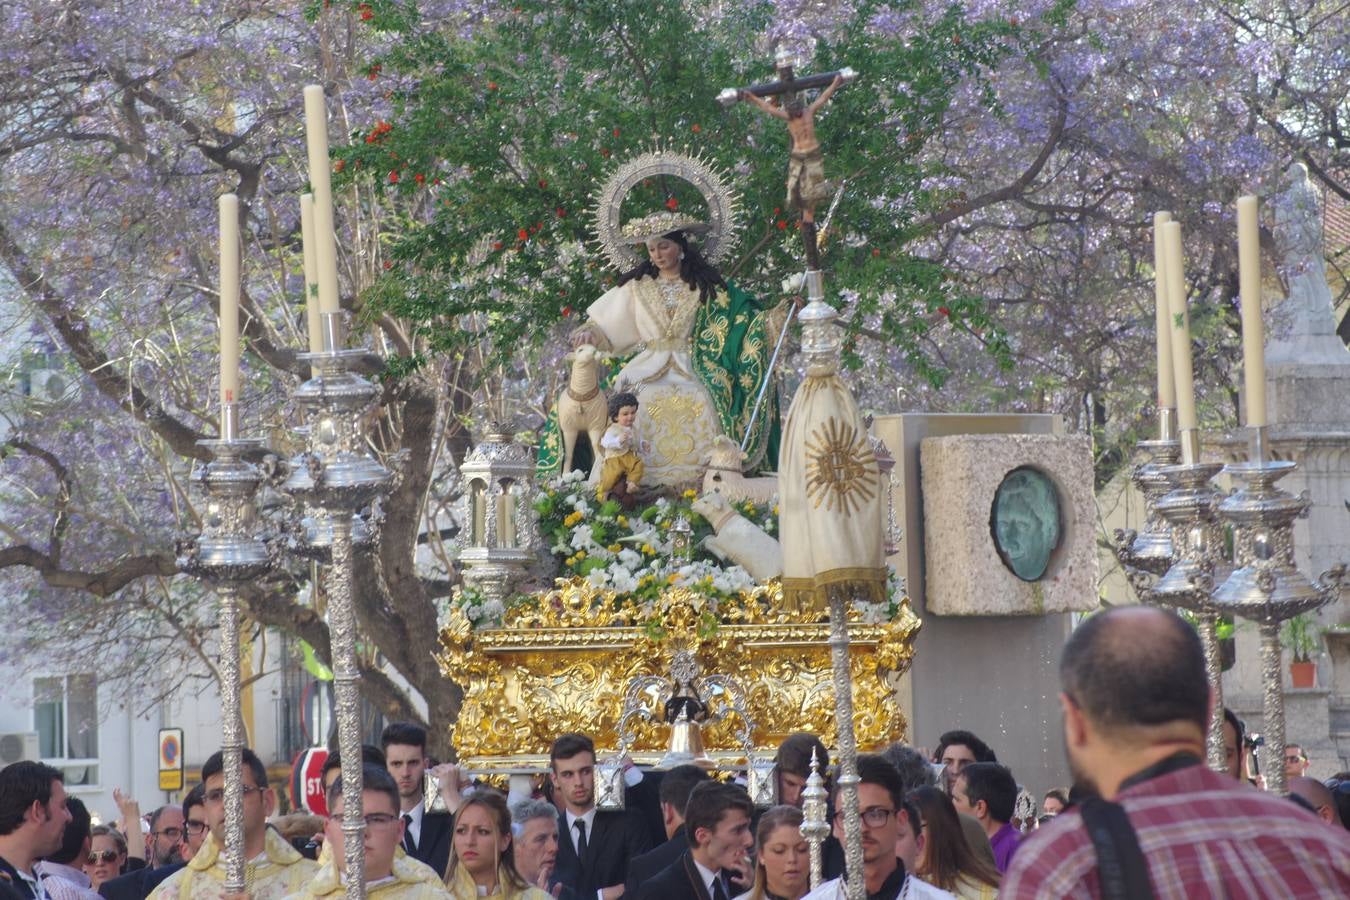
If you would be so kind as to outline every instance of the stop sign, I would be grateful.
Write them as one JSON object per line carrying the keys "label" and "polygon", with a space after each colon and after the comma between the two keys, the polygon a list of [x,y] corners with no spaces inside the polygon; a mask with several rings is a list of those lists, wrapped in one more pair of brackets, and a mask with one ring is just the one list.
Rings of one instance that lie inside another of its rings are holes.
{"label": "stop sign", "polygon": [[298,812],[303,811],[323,816],[328,814],[322,779],[322,771],[330,752],[325,748],[319,747],[301,751],[294,760],[290,782],[290,789],[293,808]]}

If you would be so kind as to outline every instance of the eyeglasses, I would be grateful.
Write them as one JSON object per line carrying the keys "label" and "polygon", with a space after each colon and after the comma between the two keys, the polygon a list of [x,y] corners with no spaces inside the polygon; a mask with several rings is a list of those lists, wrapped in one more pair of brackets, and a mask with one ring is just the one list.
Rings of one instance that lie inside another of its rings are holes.
{"label": "eyeglasses", "polygon": [[186,833],[190,835],[199,835],[205,832],[208,827],[207,823],[193,820],[188,820],[185,824]]}
{"label": "eyeglasses", "polygon": [[[883,827],[896,812],[892,809],[881,807],[871,807],[859,812],[863,823],[871,827]],[[842,823],[844,819],[844,811],[840,810],[835,813],[835,821]]]}
{"label": "eyeglasses", "polygon": [[[207,802],[214,803],[219,803],[223,802],[225,792],[223,788],[218,788],[205,792],[204,797]],[[244,798],[246,798],[251,794],[262,791],[259,787],[247,785],[241,785],[241,791]]]}
{"label": "eyeglasses", "polygon": [[88,854],[87,859],[88,864],[108,863],[116,861],[119,855],[117,851],[113,850],[106,850],[102,851],[92,851]]}
{"label": "eyeglasses", "polygon": [[1290,756],[1285,756],[1284,760],[1286,764],[1297,764],[1303,762],[1302,756],[1297,755],[1288,755]]}
{"label": "eyeglasses", "polygon": [[[384,813],[372,813],[364,816],[364,822],[368,827],[375,828],[388,826],[399,820],[400,816]],[[342,816],[329,816],[329,820],[340,824],[342,820]]]}
{"label": "eyeglasses", "polygon": [[174,827],[169,827],[158,831],[150,832],[154,837],[165,836],[170,838],[175,841],[181,839],[184,831],[180,828]]}

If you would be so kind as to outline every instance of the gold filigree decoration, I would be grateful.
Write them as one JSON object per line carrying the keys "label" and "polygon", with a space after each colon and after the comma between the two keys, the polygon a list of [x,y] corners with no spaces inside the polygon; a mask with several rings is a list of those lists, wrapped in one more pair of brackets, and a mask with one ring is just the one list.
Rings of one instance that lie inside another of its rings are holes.
{"label": "gold filigree decoration", "polygon": [[[479,770],[505,769],[545,757],[553,737],[570,730],[593,734],[602,751],[615,749],[624,695],[633,678],[643,675],[668,676],[672,655],[681,648],[696,654],[704,673],[722,673],[738,680],[748,697],[756,749],[770,752],[793,731],[811,731],[833,747],[836,739],[828,621],[819,609],[784,610],[780,585],[773,581],[720,604],[684,588],[671,588],[646,605],[575,578],[508,611],[500,628],[474,630],[457,607],[442,632],[441,671],[465,690],[460,713],[451,738],[463,762]],[[853,614],[851,655],[856,727],[862,748],[878,747],[904,736],[906,724],[893,698],[893,679],[908,669],[920,623],[905,600],[893,621],[872,625]],[[665,749],[666,726],[639,722],[634,731],[633,757],[651,762]],[[711,753],[740,753],[734,715],[706,727],[702,736]],[[716,693],[705,698],[715,710],[728,699]]]}
{"label": "gold filigree decoration", "polygon": [[832,417],[812,433],[806,444],[807,493],[817,509],[824,503],[827,511],[837,508],[846,517],[851,516],[877,495],[878,472],[874,454],[865,434],[850,423],[842,424]]}

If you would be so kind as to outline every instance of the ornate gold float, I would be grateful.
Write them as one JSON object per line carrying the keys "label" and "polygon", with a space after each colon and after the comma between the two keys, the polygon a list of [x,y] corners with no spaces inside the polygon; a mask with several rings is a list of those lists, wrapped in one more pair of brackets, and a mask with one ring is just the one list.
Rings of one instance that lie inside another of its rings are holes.
{"label": "ornate gold float", "polygon": [[[462,763],[477,771],[533,770],[547,766],[548,747],[557,734],[574,731],[594,735],[601,750],[615,750],[617,728],[630,684],[642,676],[670,677],[672,657],[680,650],[692,651],[704,672],[726,675],[739,684],[752,728],[753,749],[771,753],[788,733],[809,730],[834,747],[836,733],[828,622],[823,609],[785,610],[777,581],[741,593],[736,601],[716,601],[686,588],[669,588],[654,602],[637,604],[628,596],[593,587],[583,579],[572,579],[507,610],[499,627],[474,627],[459,606],[453,610],[441,635],[443,650],[438,658],[443,674],[464,688],[464,700],[451,736]],[[866,622],[856,613],[850,626],[855,725],[860,747],[873,748],[904,738],[907,725],[894,700],[894,680],[908,669],[920,623],[905,598],[890,622]],[[728,716],[704,726],[703,742],[713,760],[732,765],[746,757],[738,717]],[[667,746],[668,726],[639,720],[631,732],[630,752],[637,763],[653,763]],[[705,699],[714,713],[733,699],[715,689]]]}

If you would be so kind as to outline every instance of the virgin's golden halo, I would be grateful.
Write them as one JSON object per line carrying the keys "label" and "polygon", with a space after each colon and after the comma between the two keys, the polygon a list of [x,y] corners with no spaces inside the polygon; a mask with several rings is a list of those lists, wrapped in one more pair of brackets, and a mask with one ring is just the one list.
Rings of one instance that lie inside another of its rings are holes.
{"label": "virgin's golden halo", "polygon": [[[660,215],[685,223],[648,236],[658,236],[673,230],[682,230],[697,234],[706,230],[700,246],[703,256],[714,264],[720,263],[735,246],[738,228],[739,196],[732,190],[723,174],[709,161],[693,154],[657,147],[619,164],[599,191],[594,211],[597,247],[618,271],[626,271],[643,262],[645,257],[636,250],[637,232],[662,227],[655,219]],[[631,234],[626,233],[621,217],[622,204],[630,191],[647,179],[662,176],[678,178],[692,185],[699,191],[707,206],[707,216],[700,220],[684,214],[658,212],[631,220]]]}

